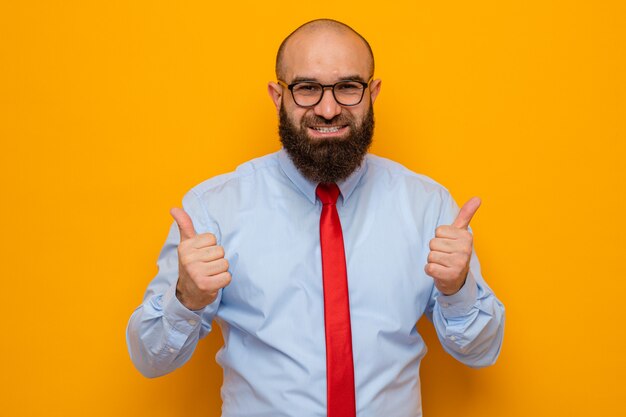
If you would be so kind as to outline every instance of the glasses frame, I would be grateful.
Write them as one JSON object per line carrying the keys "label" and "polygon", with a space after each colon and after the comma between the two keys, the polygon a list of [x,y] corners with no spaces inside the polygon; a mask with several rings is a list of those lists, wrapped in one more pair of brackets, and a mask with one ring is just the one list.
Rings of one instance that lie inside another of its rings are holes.
{"label": "glasses frame", "polygon": [[[361,103],[365,94],[365,90],[370,87],[369,86],[373,78],[373,76],[366,82],[355,80],[341,80],[336,83],[332,84],[322,84],[318,82],[312,81],[299,81],[291,84],[287,84],[287,83],[281,80],[277,80],[278,84],[279,84],[287,88],[291,93],[294,103],[300,107],[307,108],[314,107],[319,104],[322,100],[326,89],[330,88],[332,92],[334,100],[341,106],[350,107],[358,105]],[[354,82],[359,84],[363,86],[362,94],[358,102],[353,104],[344,104],[339,101],[336,96],[335,91],[335,86],[347,82]],[[302,105],[298,103],[294,95],[293,90],[294,87],[299,84],[314,84],[319,85],[322,89],[322,93],[316,103],[309,105]]]}

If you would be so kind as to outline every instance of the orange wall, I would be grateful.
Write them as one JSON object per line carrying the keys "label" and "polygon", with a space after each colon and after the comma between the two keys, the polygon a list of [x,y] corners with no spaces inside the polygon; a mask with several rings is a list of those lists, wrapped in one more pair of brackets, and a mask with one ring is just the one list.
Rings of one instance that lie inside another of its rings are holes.
{"label": "orange wall", "polygon": [[156,380],[145,379],[130,365],[124,335],[127,320],[156,270],[154,263],[171,221],[168,211],[191,186],[253,157],[278,149],[275,113],[266,92],[266,83],[273,78],[273,58],[281,39],[300,23],[318,17],[333,17],[353,25],[372,42],[383,87],[376,105],[377,123],[374,152],[396,160],[447,185],[459,202],[480,194],[484,203],[473,222],[476,244],[488,281],[508,308],[505,341],[499,364],[480,371],[466,369],[441,352],[429,323],[420,323],[430,348],[422,372],[426,416],[615,416],[623,412],[626,333],[623,318],[625,283],[626,143],[626,7],[623,1],[524,0],[361,2],[320,1],[315,3],[172,1],[3,1],[0,7],[0,216],[4,238],[0,248],[2,282],[0,364],[0,414],[8,416],[219,416],[220,369],[212,361],[221,340],[217,332],[204,341],[189,364],[173,374]]}

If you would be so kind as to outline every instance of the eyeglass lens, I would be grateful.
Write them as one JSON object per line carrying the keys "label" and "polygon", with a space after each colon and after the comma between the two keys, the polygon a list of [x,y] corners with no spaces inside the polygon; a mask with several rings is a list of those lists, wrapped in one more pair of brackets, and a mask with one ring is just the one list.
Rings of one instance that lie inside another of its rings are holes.
{"label": "eyeglass lens", "polygon": [[[292,91],[294,99],[299,106],[309,106],[316,105],[321,99],[323,94],[324,88],[320,83],[314,83],[305,82],[294,85]],[[351,82],[347,81],[336,83],[333,87],[333,94],[338,103],[344,105],[356,105],[361,101],[364,91],[363,85],[357,82]]]}

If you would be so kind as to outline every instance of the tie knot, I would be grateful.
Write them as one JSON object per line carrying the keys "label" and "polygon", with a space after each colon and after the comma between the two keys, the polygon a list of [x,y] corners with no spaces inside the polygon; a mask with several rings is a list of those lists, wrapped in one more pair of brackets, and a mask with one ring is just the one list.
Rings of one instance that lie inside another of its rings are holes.
{"label": "tie knot", "polygon": [[340,193],[339,187],[334,183],[320,183],[317,187],[316,194],[319,199],[323,205],[327,205],[336,204],[336,202]]}

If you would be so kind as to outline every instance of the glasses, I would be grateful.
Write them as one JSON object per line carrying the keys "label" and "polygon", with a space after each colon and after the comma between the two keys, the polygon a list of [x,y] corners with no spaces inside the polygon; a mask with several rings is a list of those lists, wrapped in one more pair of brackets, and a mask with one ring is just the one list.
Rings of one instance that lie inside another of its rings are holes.
{"label": "glasses", "polygon": [[367,83],[359,81],[341,81],[334,84],[325,85],[315,82],[298,82],[287,85],[284,81],[278,80],[278,83],[288,88],[291,92],[293,98],[296,104],[301,107],[311,107],[315,106],[322,100],[325,89],[330,88],[332,91],[334,99],[341,105],[346,106],[353,106],[357,105],[362,101],[365,90],[368,86],[371,79]]}

